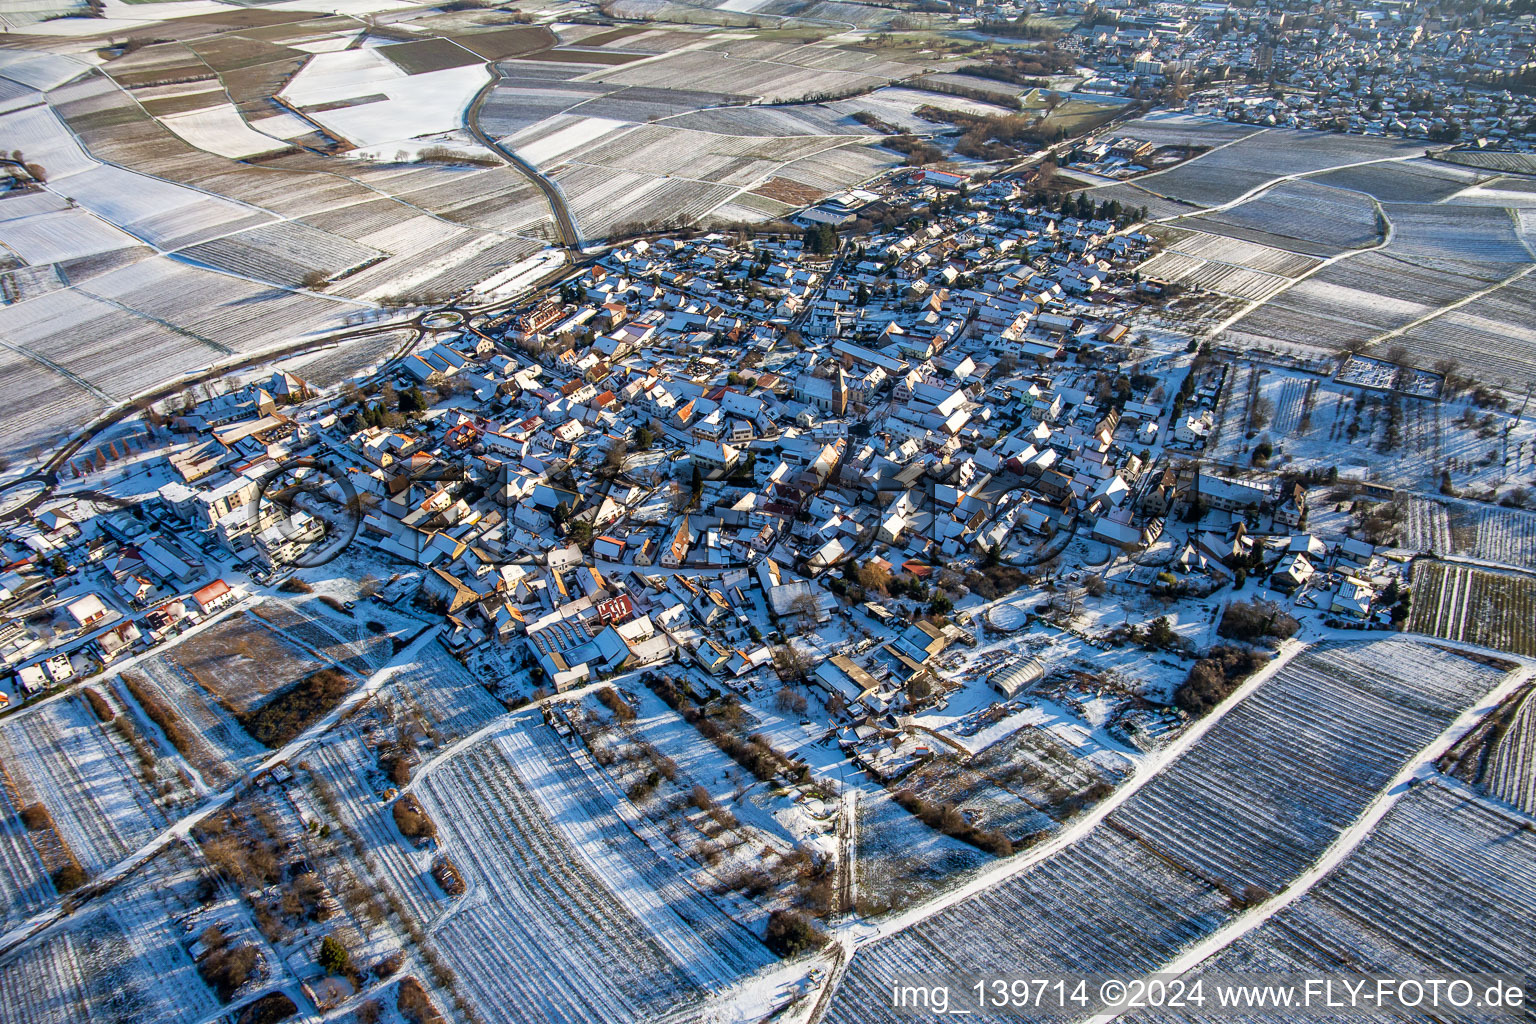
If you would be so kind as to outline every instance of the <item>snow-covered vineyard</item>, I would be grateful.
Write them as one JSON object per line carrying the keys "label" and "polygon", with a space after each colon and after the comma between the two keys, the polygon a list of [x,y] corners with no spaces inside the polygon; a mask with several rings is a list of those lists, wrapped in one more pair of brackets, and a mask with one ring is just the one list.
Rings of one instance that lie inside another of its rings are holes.
{"label": "snow-covered vineyard", "polygon": [[1491,508],[1467,503],[1451,503],[1415,497],[1409,503],[1403,542],[1405,547],[1446,556],[1463,556],[1472,560],[1536,570],[1536,515],[1516,509]]}
{"label": "snow-covered vineyard", "polygon": [[1016,973],[1020,971],[1153,971],[1194,942],[1212,933],[1244,906],[1278,894],[1352,824],[1405,763],[1501,680],[1506,673],[1417,639],[1327,643],[1297,655],[1222,718],[1199,741],[1066,850],[893,936],[859,949],[826,1018],[836,1024],[902,1019],[889,1008],[890,979],[904,973]]}
{"label": "snow-covered vineyard", "polygon": [[1506,729],[1494,742],[1485,762],[1487,774],[1482,783],[1488,794],[1536,817],[1536,687],[1532,687],[1521,696],[1514,714]]}
{"label": "snow-covered vineyard", "polygon": [[64,1021],[110,1021],[116,1024],[161,1024],[168,1021],[199,1021],[218,1011],[220,1003],[212,989],[201,980],[185,945],[189,938],[182,923],[171,916],[171,903],[186,897],[188,858],[178,851],[157,860],[139,876],[116,889],[111,904],[96,906],[66,925],[54,929],[0,961],[0,1019],[9,1024],[53,1024]]}
{"label": "snow-covered vineyard", "polygon": [[97,873],[147,842],[167,825],[167,817],[151,793],[146,791],[132,761],[134,755],[114,732],[102,724],[79,695],[40,707],[35,712],[9,720],[0,729],[0,760],[25,805],[40,800],[49,810],[59,835],[89,873]]}
{"label": "snow-covered vineyard", "polygon": [[[1191,981],[1203,972],[1305,975],[1321,972],[1386,973],[1409,976],[1460,973],[1527,975],[1536,950],[1529,922],[1536,917],[1536,834],[1503,806],[1444,782],[1427,782],[1407,793],[1367,838],[1306,895],[1267,920],[1188,976]],[[1205,1015],[1189,1009],[1176,1016],[1138,1014],[1136,1019],[1157,1021],[1260,1020],[1273,1018]],[[1486,1012],[1473,1008],[1461,1013],[1440,1008],[1435,1019],[1472,1022],[1487,1019]],[[1379,1016],[1344,1012],[1329,1016],[1340,1021],[1380,1020]]]}
{"label": "snow-covered vineyard", "polygon": [[1530,625],[1536,615],[1536,580],[1526,575],[1484,570],[1464,564],[1423,561],[1415,566],[1416,599],[1410,619],[1411,628],[1431,635],[1482,645],[1519,654],[1536,655],[1536,639],[1531,636]]}
{"label": "snow-covered vineyard", "polygon": [[756,938],[729,919],[671,866],[659,860],[619,818],[605,795],[598,793],[547,727],[523,717],[429,772],[418,786],[429,812],[445,823],[445,848],[465,872],[470,894],[437,926],[438,937],[492,1020],[516,1022],[534,1015],[549,1021],[614,1021],[664,1018],[769,961],[770,955]]}

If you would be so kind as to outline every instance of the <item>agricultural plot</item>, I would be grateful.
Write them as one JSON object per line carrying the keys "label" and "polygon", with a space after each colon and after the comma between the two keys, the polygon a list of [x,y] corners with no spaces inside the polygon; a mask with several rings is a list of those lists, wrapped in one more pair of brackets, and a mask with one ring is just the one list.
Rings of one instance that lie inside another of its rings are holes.
{"label": "agricultural plot", "polygon": [[435,729],[449,742],[470,734],[504,714],[506,710],[467,669],[437,641],[420,646],[413,660],[395,669],[381,693],[421,710]]}
{"label": "agricultural plot", "polygon": [[29,263],[36,265],[56,263],[137,246],[138,240],[84,210],[74,209],[52,210],[31,215],[10,217],[12,201],[0,202],[0,243]]}
{"label": "agricultural plot", "polygon": [[20,808],[14,807],[8,795],[0,787],[0,926],[8,930],[44,906],[57,895],[50,881],[49,873],[19,816]]}
{"label": "agricultural plot", "polygon": [[1117,133],[1150,142],[1158,146],[1217,146],[1259,133],[1262,129],[1221,120],[1175,113],[1158,113],[1122,124],[1116,129]]}
{"label": "agricultural plot", "polygon": [[784,218],[793,212],[798,205],[778,201],[760,193],[740,193],[733,200],[714,209],[711,220],[724,224],[743,223],[751,223]]}
{"label": "agricultural plot", "polygon": [[1371,251],[1354,255],[1330,265],[1317,275],[1320,280],[1400,301],[1411,301],[1430,309],[1459,301],[1505,277],[1504,268],[1491,268],[1486,264],[1404,258],[1386,251]]}
{"label": "agricultural plot", "polygon": [[786,165],[777,172],[778,177],[827,193],[835,192],[863,182],[903,164],[902,158],[896,153],[873,146],[855,144],[829,149]]}
{"label": "agricultural plot", "polygon": [[260,704],[267,696],[306,675],[316,667],[310,654],[281,638],[252,615],[236,615],[228,618],[174,646],[165,655],[168,661],[179,667],[234,712],[243,713]]}
{"label": "agricultural plot", "polygon": [[1180,253],[1203,260],[1248,268],[1255,271],[1285,277],[1298,277],[1317,267],[1320,261],[1312,257],[1227,236],[1202,232],[1170,231],[1165,251]]}
{"label": "agricultural plot", "polygon": [[1439,502],[1417,497],[1409,498],[1403,526],[1401,545],[1411,550],[1444,554],[1457,553],[1454,549],[1447,506]]}
{"label": "agricultural plot", "polygon": [[240,159],[282,151],[288,147],[286,143],[262,134],[249,127],[232,104],[227,103],[161,116],[162,123],[190,144],[200,149],[233,159]]}
{"label": "agricultural plot", "polygon": [[[1190,980],[1207,971],[1301,976],[1336,971],[1424,976],[1463,972],[1526,975],[1535,954],[1528,923],[1536,914],[1536,835],[1521,827],[1522,819],[1494,805],[1437,783],[1420,785],[1404,796],[1364,842],[1311,891],[1200,967]],[[1137,1020],[1175,1021],[1232,1020],[1231,1016],[1183,1012],[1175,1016],[1137,1013]],[[1489,1019],[1485,1013],[1455,1013],[1440,1009],[1435,1019],[1465,1021]],[[1366,1014],[1330,1014],[1330,1019],[1357,1020],[1381,1019]]]}
{"label": "agricultural plot", "polygon": [[691,887],[671,866],[658,860],[594,790],[557,739],[539,722],[524,720],[433,769],[417,785],[418,796],[439,825],[442,841],[477,897],[456,909],[435,932],[440,946],[487,1021],[521,1021],[533,1013],[548,1021],[615,1021],[679,1010],[698,999],[700,991],[716,988],[770,961],[765,947]]}
{"label": "agricultural plot", "polygon": [[329,289],[338,295],[372,298],[415,293],[448,293],[478,285],[482,280],[546,248],[541,242],[527,238],[502,236],[455,226],[435,217],[423,215],[359,235],[362,243],[395,252],[397,258],[350,275]]}
{"label": "agricultural plot", "polygon": [[1203,228],[1265,244],[1320,256],[1331,256],[1343,251],[1375,245],[1380,239],[1380,227],[1375,207],[1367,197],[1307,182],[1284,182],[1233,208],[1192,218],[1184,226]]}
{"label": "agricultural plot", "polygon": [[863,793],[857,803],[856,890],[860,912],[871,916],[902,909],[938,895],[959,876],[988,862],[992,858],[977,847],[933,830],[895,802],[887,791]]}
{"label": "agricultural plot", "polygon": [[284,362],[281,366],[285,371],[294,373],[319,388],[331,388],[350,378],[360,376],[383,363],[387,358],[402,347],[411,335],[410,331],[402,330],[354,338],[326,349]]}
{"label": "agricultural plot", "polygon": [[737,193],[738,187],[714,185],[682,179],[667,179],[635,172],[582,164],[566,164],[551,174],[567,196],[573,215],[587,238],[599,238],[622,229],[627,230],[646,225],[673,223],[701,217]]}
{"label": "agricultural plot", "polygon": [[601,118],[585,118],[575,115],[559,115],[539,122],[502,140],[503,144],[523,159],[540,166],[552,166],[572,152],[588,147],[600,144],[603,140],[622,136],[635,126],[624,122]]}
{"label": "agricultural plot", "polygon": [[1498,177],[1492,179],[1480,178],[1478,184],[1467,188],[1445,201],[1455,204],[1488,205],[1516,209],[1527,209],[1536,206],[1536,180],[1524,178]]}
{"label": "agricultural plot", "polygon": [[[1227,899],[1209,885],[1170,866],[1138,843],[1110,828],[1100,827],[1078,842],[1021,875],[987,889],[893,937],[858,949],[824,1019],[830,1024],[889,1024],[909,1018],[890,1009],[890,980],[898,975],[954,973],[1150,972],[1180,948],[1209,934],[1229,914]],[[1070,1019],[1070,1015],[1037,1015],[1034,1019]]]}
{"label": "agricultural plot", "polygon": [[[291,342],[317,326],[339,326],[355,307],[324,296],[285,291],[221,274],[158,256],[105,273],[77,289],[77,293],[123,307],[157,327],[162,323],[177,325],[177,338],[197,338],[209,351],[199,359],[185,358],[178,369],[183,373],[235,352],[255,352]],[[140,389],[161,380],[180,375],[164,363],[143,374]],[[147,349],[133,353],[142,360]]]}
{"label": "agricultural plot", "polygon": [[1373,291],[1348,283],[1348,270],[1331,273],[1340,264],[1335,264],[1296,285],[1277,301],[1277,305],[1343,324],[1356,323],[1373,328],[1378,333],[1406,324],[1433,311],[1433,307],[1422,302]]}
{"label": "agricultural plot", "polygon": [[671,87],[681,82],[701,91],[750,95],[766,102],[790,102],[828,93],[845,93],[875,88],[918,74],[920,66],[885,60],[873,52],[849,50],[822,44],[799,44],[760,40],[731,40],[702,49],[682,51],[632,67],[599,70],[587,76],[587,81],[599,81],[618,86]]}
{"label": "agricultural plot", "polygon": [[1404,346],[1418,365],[1430,364],[1447,356],[1457,361],[1462,372],[1479,381],[1519,389],[1529,381],[1536,362],[1536,327],[1532,326],[1528,312],[1531,302],[1536,301],[1536,283],[1529,277],[1511,280],[1497,290],[1409,329],[1392,342]]}
{"label": "agricultural plot", "polygon": [[1309,393],[1315,388],[1315,381],[1309,378],[1285,375],[1265,382],[1266,395],[1273,403],[1274,413],[1271,425],[1275,433],[1281,436],[1287,436],[1301,432],[1303,419]]}
{"label": "agricultural plot", "polygon": [[[307,112],[310,117],[331,132],[360,146],[374,146],[456,129],[462,125],[464,112],[488,77],[479,57],[447,40],[424,40],[407,44],[395,55],[413,66],[443,65],[411,74],[385,53],[389,46],[315,54],[281,91],[280,98]],[[460,62],[443,64],[451,58]]]}
{"label": "agricultural plot", "polygon": [[1015,108],[953,95],[897,86],[880,89],[849,99],[828,103],[827,107],[851,118],[860,113],[868,114],[910,133],[930,135],[952,130],[951,125],[926,119],[916,112],[925,106],[983,117],[1006,117],[1019,115]]}
{"label": "agricultural plot", "polygon": [[[1240,894],[1252,886],[1275,893],[1313,861],[1390,779],[1410,755],[1428,743],[1499,679],[1499,672],[1421,642],[1382,640],[1319,646],[1296,657],[1270,683],[1221,721],[1213,734],[1145,786],[1111,818],[1118,827],[1225,891]],[[1201,828],[1187,828],[1190,807],[1201,807]],[[1300,765],[1308,777],[1296,778]]]}
{"label": "agricultural plot", "polygon": [[878,133],[828,104],[792,104],[780,106],[759,105],[700,110],[666,119],[667,124],[676,127],[727,135],[771,136],[818,135],[872,135]]}
{"label": "agricultural plot", "polygon": [[1277,176],[1257,167],[1229,166],[1216,162],[1216,158],[1222,150],[1194,158],[1169,170],[1141,176],[1137,180],[1136,187],[1150,192],[1170,202],[1181,202],[1202,209],[1234,201],[1262,187]]}
{"label": "agricultural plot", "polygon": [[165,815],[134,769],[133,753],[107,725],[100,723],[81,695],[75,695],[9,719],[0,730],[0,763],[4,764],[23,805],[38,801],[48,808],[58,833],[88,874],[97,874],[147,842],[168,823]]}
{"label": "agricultural plot", "polygon": [[377,249],[297,221],[286,221],[259,227],[183,249],[179,253],[183,258],[224,271],[295,288],[305,284],[308,275],[318,272],[328,278],[338,277],[365,265],[385,259],[387,254]]}
{"label": "agricultural plot", "polygon": [[[452,40],[441,38],[430,38],[377,47],[377,51],[408,76],[479,64],[488,58],[470,51]],[[486,45],[481,47],[490,53],[499,48]],[[518,38],[526,38],[528,33],[518,32]],[[486,39],[486,44],[491,44],[492,40]]]}
{"label": "agricultural plot", "polygon": [[[395,194],[398,201],[384,227],[421,224],[407,214],[426,210],[435,216],[486,232],[484,245],[507,240],[506,235],[527,231],[549,216],[549,208],[541,193],[520,173],[508,167],[417,167],[402,173],[369,176],[370,184],[376,180]],[[351,212],[343,209],[327,220],[332,232],[356,239],[361,245],[371,243],[369,226],[346,227],[345,219]],[[410,250],[417,240],[415,232],[407,231],[394,236],[389,246],[376,246],[400,257]],[[309,221],[319,224],[318,215]]]}
{"label": "agricultural plot", "polygon": [[0,132],[11,146],[22,150],[28,161],[38,163],[46,168],[50,181],[56,181],[97,166],[98,162],[89,155],[71,135],[55,113],[45,105],[35,105],[0,116]]}
{"label": "agricultural plot", "polygon": [[1378,327],[1352,319],[1336,320],[1323,314],[1291,308],[1287,300],[1291,292],[1286,291],[1243,316],[1224,333],[1227,339],[1249,347],[1282,349],[1290,346],[1339,350],[1353,342],[1366,341],[1381,333]]}
{"label": "agricultural plot", "polygon": [[[127,673],[156,702],[170,709],[181,725],[186,749],[180,752],[209,788],[219,789],[261,760],[267,751],[243,730],[232,714],[226,710],[183,669],[161,653],[142,658]],[[119,696],[135,716],[139,730],[144,736],[157,737],[163,734],[120,680],[116,687]]]}
{"label": "agricultural plot", "polygon": [[[1230,331],[1256,345],[1269,341],[1336,350],[1354,342],[1372,341],[1386,333],[1432,316],[1436,309],[1487,288],[1485,265],[1454,261],[1433,265],[1377,251],[1359,253],[1326,266],[1295,286],[1280,293],[1236,322]],[[1405,343],[1419,366],[1431,365],[1441,352],[1431,357],[1421,344],[1416,350],[1411,338],[1462,311],[1458,310],[1434,318],[1391,340],[1391,344]]]}
{"label": "agricultural plot", "polygon": [[809,156],[841,143],[841,139],[810,136],[769,139],[713,135],[657,125],[645,125],[620,134],[609,134],[594,143],[566,153],[565,159],[575,163],[626,170],[657,177],[678,175],[708,183],[745,187],[761,181],[782,164]]}
{"label": "agricultural plot", "polygon": [[1479,781],[1489,794],[1532,815],[1536,815],[1536,688],[1528,688],[1521,698],[1506,730],[1494,740],[1485,762],[1485,776]]}
{"label": "agricultural plot", "polygon": [[1221,925],[1243,899],[1277,891],[1320,855],[1411,757],[1500,679],[1501,672],[1419,642],[1395,638],[1319,646],[1296,657],[1212,727],[1206,735],[1079,841],[1005,882],[978,893],[896,935],[859,949],[826,1019],[839,1024],[904,1020],[888,1008],[891,977],[911,973],[1149,972]]}
{"label": "agricultural plot", "polygon": [[393,657],[393,640],[388,633],[373,634],[357,621],[343,621],[327,615],[311,601],[300,605],[288,601],[268,600],[252,610],[252,614],[302,648],[310,662],[317,658],[332,662],[364,679],[387,664]]}
{"label": "agricultural plot", "polygon": [[1316,131],[1273,129],[1253,133],[1171,169],[1138,178],[1138,184],[1160,194],[1208,206],[1232,201],[1264,183],[1286,175],[1307,174],[1358,162],[1422,156],[1423,144],[1405,140],[1381,140]]}
{"label": "agricultural plot", "polygon": [[1413,599],[1409,622],[1409,630],[1536,657],[1536,577],[1487,571],[1460,564],[1422,561],[1414,565],[1412,587]]}
{"label": "agricultural plot", "polygon": [[[556,41],[555,33],[545,26],[524,25],[520,26],[500,26],[461,32],[445,33],[445,37],[487,61],[498,61],[534,52],[546,48]],[[436,18],[421,19],[421,24],[435,24]]]}
{"label": "agricultural plot", "polygon": [[1459,193],[1487,176],[1425,159],[1414,159],[1362,165],[1331,171],[1308,179],[1317,184],[1366,193],[1383,202],[1396,203],[1437,203]]}
{"label": "agricultural plot", "polygon": [[107,403],[95,392],[83,384],[33,358],[9,348],[0,348],[0,406],[11,411],[0,423],[0,450],[12,454],[48,438],[61,435],[90,421],[106,409]]}
{"label": "agricultural plot", "polygon": [[640,123],[651,122],[709,107],[723,107],[747,102],[751,97],[732,93],[715,93],[673,88],[628,87],[614,91],[580,104],[572,112],[579,115]]}
{"label": "agricultural plot", "polygon": [[1394,227],[1394,236],[1386,251],[1406,256],[1439,259],[1457,259],[1487,263],[1529,263],[1533,258],[1532,252],[1520,237],[1510,211],[1496,207],[1480,207],[1393,203],[1384,208]]}
{"label": "agricultural plot", "polygon": [[75,174],[53,186],[87,210],[146,243],[167,251],[273,220],[271,215],[258,209],[219,198],[123,168],[103,165]]}
{"label": "agricultural plot", "polygon": [[444,895],[431,879],[429,864],[403,843],[393,822],[390,807],[370,785],[370,779],[379,777],[377,764],[355,727],[344,723],[306,753],[317,785],[325,787],[335,799],[341,823],[357,831],[374,861],[368,873],[369,881],[393,894],[417,921],[428,922],[443,910]]}
{"label": "agricultural plot", "polygon": [[42,266],[20,267],[0,273],[0,305],[24,301],[30,298],[67,287],[67,283],[57,264],[47,264]]}
{"label": "agricultural plot", "polygon": [[1491,507],[1478,504],[1440,501],[1415,497],[1410,500],[1405,521],[1403,546],[1413,550],[1446,555],[1456,555],[1518,568],[1536,569],[1536,515],[1515,509]]}
{"label": "agricultural plot", "polygon": [[938,91],[944,91],[948,89],[960,89],[995,95],[1000,103],[1008,104],[1017,102],[1019,98],[1034,91],[1029,86],[958,72],[942,72],[926,76],[922,80],[924,87]]}
{"label": "agricultural plot", "polygon": [[1502,173],[1517,174],[1536,174],[1536,154],[1524,153],[1470,151],[1454,151],[1441,154],[1436,158],[1451,164]]}
{"label": "agricultural plot", "polygon": [[0,307],[0,332],[13,350],[32,357],[40,366],[67,377],[101,399],[126,399],[157,383],[219,359],[220,350],[76,290],[50,292],[20,304]]}
{"label": "agricultural plot", "polygon": [[8,1024],[54,1024],[61,1021],[109,1021],[113,1024],[142,1024],[209,1019],[220,1007],[216,995],[201,979],[182,943],[186,937],[167,911],[167,885],[172,884],[158,861],[114,889],[111,900],[97,900],[82,913],[23,945],[0,962],[0,1020]]}
{"label": "agricultural plot", "polygon": [[1204,260],[1179,252],[1167,251],[1142,264],[1138,269],[1146,277],[1252,301],[1260,301],[1276,294],[1291,283],[1291,279],[1225,263]]}

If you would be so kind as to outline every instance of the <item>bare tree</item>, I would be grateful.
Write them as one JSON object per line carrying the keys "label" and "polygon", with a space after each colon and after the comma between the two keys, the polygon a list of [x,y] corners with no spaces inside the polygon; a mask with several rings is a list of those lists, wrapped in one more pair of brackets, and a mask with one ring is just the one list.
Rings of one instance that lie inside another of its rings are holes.
{"label": "bare tree", "polygon": [[806,697],[791,687],[785,685],[776,694],[775,702],[778,709],[786,713],[802,713],[808,708],[808,702]]}
{"label": "bare tree", "polygon": [[783,679],[801,678],[807,674],[810,668],[810,662],[806,655],[792,644],[783,644],[773,648],[771,652],[772,662],[777,673]]}

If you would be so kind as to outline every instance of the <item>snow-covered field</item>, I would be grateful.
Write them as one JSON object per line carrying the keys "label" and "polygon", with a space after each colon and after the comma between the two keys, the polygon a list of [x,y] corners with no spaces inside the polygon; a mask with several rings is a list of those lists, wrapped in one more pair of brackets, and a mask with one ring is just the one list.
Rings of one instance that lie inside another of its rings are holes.
{"label": "snow-covered field", "polygon": [[[137,661],[127,672],[139,679],[178,715],[191,734],[194,749],[188,760],[209,788],[220,788],[259,761],[267,751],[240,727],[231,714],[226,711],[181,668],[162,654],[152,654]],[[116,686],[119,695],[135,713],[141,733],[159,738],[160,731],[137,706],[124,685]]]}
{"label": "snow-covered field", "polygon": [[540,166],[551,165],[573,151],[597,141],[610,134],[619,134],[633,126],[629,123],[605,118],[561,115],[546,120],[517,133],[504,140],[505,146],[533,164]]}
{"label": "snow-covered field", "polygon": [[417,646],[413,659],[393,669],[389,681],[381,691],[382,695],[421,708],[434,728],[449,742],[470,734],[505,713],[505,709],[438,641]]}
{"label": "snow-covered field", "polygon": [[483,66],[474,65],[408,75],[375,48],[362,48],[315,54],[284,88],[281,97],[306,111],[311,118],[358,146],[378,145],[461,128],[466,108],[490,76]]}
{"label": "snow-covered field", "polygon": [[158,861],[114,889],[110,901],[97,901],[75,918],[57,926],[0,961],[0,1022],[7,1024],[57,1024],[68,1021],[109,1021],[113,1024],[155,1024],[206,1019],[220,1007],[214,992],[202,981],[182,942],[191,939],[171,917],[167,901],[170,867],[162,869]]}
{"label": "snow-covered field", "polygon": [[200,149],[233,159],[240,159],[286,149],[285,144],[255,130],[246,123],[232,104],[225,104],[180,114],[162,117],[162,122],[179,136]]}
{"label": "snow-covered field", "polygon": [[0,212],[6,219],[0,221],[0,241],[31,265],[44,265],[131,247],[139,244],[138,240],[89,212],[61,204],[59,209],[24,216],[19,202],[9,201],[0,205]]}
{"label": "snow-covered field", "polygon": [[[1431,782],[1419,785],[1399,801],[1365,841],[1308,894],[1201,966],[1190,982],[1206,971],[1300,976],[1337,970],[1417,976],[1462,972],[1526,974],[1532,959],[1529,923],[1536,915],[1536,838],[1518,816],[1451,783]],[[1137,1013],[1137,1019],[1186,1022],[1232,1018],[1186,1011],[1175,1015]],[[1437,1019],[1467,1021],[1488,1019],[1486,1015],[1437,1011]],[[1329,1019],[1356,1021],[1379,1019],[1367,1013],[1339,1013]]]}
{"label": "snow-covered field", "polygon": [[0,928],[8,929],[47,904],[55,895],[55,890],[49,879],[47,870],[19,817],[20,808],[12,806],[10,799],[4,792],[0,792]]}
{"label": "snow-covered field", "polygon": [[826,1019],[837,1024],[901,1020],[890,1008],[889,981],[895,974],[932,972],[999,973],[1103,970],[1119,974],[1153,970],[1228,920],[1242,900],[1276,892],[1319,856],[1351,824],[1409,759],[1501,680],[1503,673],[1417,641],[1396,638],[1323,644],[1294,658],[1221,718],[1199,740],[1076,842],[1007,881],[977,893],[894,936],[860,948]]}
{"label": "snow-covered field", "polygon": [[828,108],[844,114],[867,113],[906,131],[927,135],[950,130],[950,125],[927,120],[916,113],[920,107],[931,107],[983,117],[1005,117],[1018,115],[1018,109],[944,93],[895,86],[876,90],[865,95],[827,104]]}
{"label": "snow-covered field", "polygon": [[166,816],[135,771],[132,752],[106,724],[99,723],[83,697],[77,694],[11,718],[0,729],[0,758],[21,792],[22,802],[40,801],[49,809],[56,829],[88,873],[96,874],[145,843],[166,825]]}
{"label": "snow-covered field", "polygon": [[1536,514],[1513,509],[1491,507],[1478,503],[1431,499],[1415,497],[1409,501],[1402,545],[1409,549],[1443,555],[1453,555],[1520,568],[1536,568]]}
{"label": "snow-covered field", "polygon": [[1521,809],[1528,814],[1536,815],[1536,688],[1532,688],[1524,694],[1506,731],[1497,740],[1488,754],[1486,765],[1487,775],[1482,783],[1491,795]]}
{"label": "snow-covered field", "polygon": [[431,769],[414,787],[441,828],[443,846],[463,873],[470,890],[436,930],[437,942],[489,1021],[622,1021],[678,1010],[772,960],[758,940],[733,922],[636,837],[588,782],[561,743],[537,718],[525,717]]}
{"label": "snow-covered field", "polygon": [[1536,657],[1536,581],[1525,575],[1486,571],[1465,565],[1424,560],[1416,563],[1413,572],[1413,603],[1408,626],[1428,634]]}

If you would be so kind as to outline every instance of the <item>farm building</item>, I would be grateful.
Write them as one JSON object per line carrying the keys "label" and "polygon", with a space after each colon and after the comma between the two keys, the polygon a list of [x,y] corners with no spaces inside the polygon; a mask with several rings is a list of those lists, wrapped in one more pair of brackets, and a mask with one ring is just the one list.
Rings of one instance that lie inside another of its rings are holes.
{"label": "farm building", "polygon": [[1044,675],[1044,667],[1038,658],[1030,658],[992,675],[987,682],[1004,698],[1011,699],[1041,680]]}

